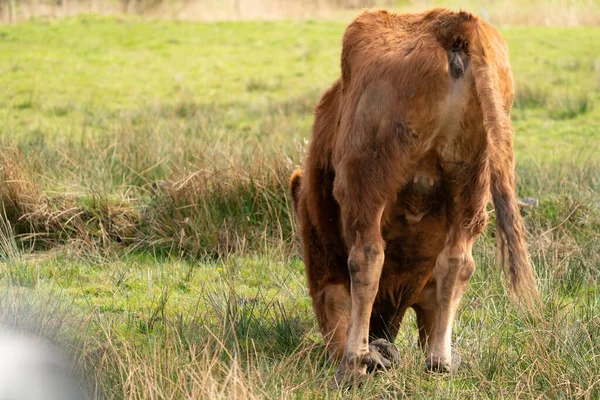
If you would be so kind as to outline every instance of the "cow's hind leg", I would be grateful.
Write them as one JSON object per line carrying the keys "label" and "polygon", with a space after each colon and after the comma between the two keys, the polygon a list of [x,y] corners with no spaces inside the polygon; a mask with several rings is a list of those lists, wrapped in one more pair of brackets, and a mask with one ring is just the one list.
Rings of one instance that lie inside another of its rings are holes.
{"label": "cow's hind leg", "polygon": [[[385,355],[380,342],[369,345],[369,327],[373,304],[377,293],[384,260],[385,243],[382,237],[381,224],[386,205],[394,199],[396,189],[400,184],[395,185],[389,174],[375,177],[369,173],[382,171],[373,167],[351,171],[345,171],[337,176],[352,178],[336,182],[334,193],[340,205],[341,217],[345,241],[349,247],[348,266],[351,288],[351,311],[344,354],[336,375],[337,384],[345,384],[363,376],[370,370],[391,367],[391,362]],[[381,160],[364,160],[365,163],[372,162],[371,166]],[[401,161],[397,161],[397,167],[402,171]],[[403,160],[399,157],[394,160]],[[408,178],[408,170],[405,174]]]}
{"label": "cow's hind leg", "polygon": [[[366,224],[356,224],[345,211],[342,203],[342,217],[347,216],[344,222],[347,233],[348,242],[351,243],[348,260],[348,267],[351,284],[351,312],[347,335],[347,340],[343,357],[336,376],[338,383],[355,379],[366,374],[370,370],[380,367],[389,367],[390,363],[377,352],[370,351],[369,343],[369,324],[373,303],[377,294],[378,286],[384,259],[384,243],[381,236],[380,221],[384,210],[383,205],[378,207],[374,212],[362,211],[366,214],[371,214],[363,220],[370,222]],[[348,225],[353,227],[348,229]]]}
{"label": "cow's hind leg", "polygon": [[452,362],[451,336],[453,324],[460,300],[468,285],[471,276],[475,270],[475,266],[471,252],[473,241],[464,240],[460,242],[449,243],[440,254],[433,272],[435,287],[434,304],[425,306],[426,311],[430,309],[435,319],[434,327],[429,337],[430,343],[426,365],[427,369],[438,372],[452,372],[456,367]]}
{"label": "cow's hind leg", "polygon": [[431,280],[423,291],[416,305],[423,311],[421,318],[424,333],[427,337],[426,366],[430,371],[447,372],[454,370],[451,343],[452,327],[460,300],[467,287],[475,268],[472,252],[474,241],[484,228],[487,217],[485,208],[489,198],[489,179],[485,152],[480,159],[456,172],[452,183],[448,217],[446,241],[443,249],[437,258]]}
{"label": "cow's hind leg", "polygon": [[[436,333],[436,322],[442,317],[440,314],[444,309],[439,307],[436,294],[437,288],[436,282],[431,280],[423,290],[419,299],[418,303],[413,305],[416,315],[417,325],[419,337],[419,343],[422,350],[427,354],[428,352],[428,343],[433,343]],[[436,364],[432,356],[428,357],[426,363],[427,369],[442,372],[453,372],[459,367],[461,360],[459,353],[450,348],[449,362],[443,363],[438,359]],[[445,325],[451,334],[452,323],[452,319],[449,325]],[[457,307],[460,298],[454,299]]]}
{"label": "cow's hind leg", "polygon": [[365,376],[367,369],[390,365],[389,361],[369,348],[369,325],[373,303],[377,293],[384,260],[384,243],[381,230],[382,217],[385,209],[395,201],[397,191],[405,185],[414,169],[414,152],[418,149],[418,136],[398,114],[398,108],[389,106],[397,102],[397,93],[386,81],[376,81],[370,83],[363,91],[352,116],[343,116],[339,129],[341,133],[333,154],[335,174],[333,194],[339,206],[344,240],[348,250],[348,268],[351,286],[351,312],[344,355],[338,369],[337,380]]}

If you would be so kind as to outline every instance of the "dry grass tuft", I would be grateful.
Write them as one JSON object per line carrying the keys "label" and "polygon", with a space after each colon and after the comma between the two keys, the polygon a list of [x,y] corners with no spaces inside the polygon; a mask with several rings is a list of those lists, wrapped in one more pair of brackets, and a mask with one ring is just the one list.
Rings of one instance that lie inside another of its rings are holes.
{"label": "dry grass tuft", "polygon": [[235,252],[247,251],[261,247],[293,243],[293,224],[286,184],[294,165],[286,158],[259,156],[251,163],[231,162],[230,167],[193,169],[174,168],[168,180],[153,183],[147,193],[136,196],[124,195],[117,197],[94,192],[78,192],[67,194],[44,194],[17,150],[3,152],[0,181],[1,201],[5,211],[5,217],[20,242],[46,249],[62,242],[94,249],[98,247],[106,248],[116,244],[123,244],[135,249],[150,249],[197,258],[206,256],[219,257]]}
{"label": "dry grass tuft", "polygon": [[144,206],[144,223],[140,227],[140,246],[163,249],[194,257],[209,256],[221,256],[235,252],[253,250],[260,246],[292,242],[293,232],[293,224],[290,209],[290,202],[287,196],[287,181],[293,166],[277,156],[267,163],[266,158],[257,157],[256,161],[243,165],[233,165],[222,169],[179,170],[174,172],[171,179],[162,183],[148,204]]}
{"label": "dry grass tuft", "polygon": [[4,217],[11,226],[19,242],[42,248],[47,248],[55,244],[67,241],[84,243],[91,248],[99,244],[107,245],[111,241],[124,242],[134,236],[135,227],[139,225],[139,213],[130,202],[109,200],[97,195],[49,195],[43,192],[39,183],[35,181],[35,176],[17,149],[3,149],[0,154],[0,203],[4,211]]}
{"label": "dry grass tuft", "polygon": [[13,224],[16,233],[23,233],[27,232],[32,228],[24,216],[31,214],[39,205],[42,199],[42,193],[39,187],[31,180],[23,159],[20,153],[15,149],[5,148],[0,150],[0,203],[3,208],[4,217]]}

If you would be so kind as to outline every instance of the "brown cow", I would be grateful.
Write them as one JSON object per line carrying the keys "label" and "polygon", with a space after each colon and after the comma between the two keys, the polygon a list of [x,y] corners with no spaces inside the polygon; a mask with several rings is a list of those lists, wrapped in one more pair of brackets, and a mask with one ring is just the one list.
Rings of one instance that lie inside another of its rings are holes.
{"label": "brown cow", "polygon": [[516,194],[510,116],[513,99],[513,84],[506,43],[494,27],[468,13],[436,9],[420,14],[399,14],[365,10],[345,29],[341,61],[341,77],[323,95],[315,111],[313,131],[304,171],[296,171],[291,178],[291,191],[302,238],[310,294],[321,331],[333,359],[342,359],[335,379],[357,378],[376,367],[387,366],[399,355],[396,348],[385,340],[394,340],[405,311],[410,307],[416,311],[420,342],[427,356],[427,369],[447,372],[455,368],[451,353],[451,330],[457,307],[475,268],[471,247],[487,223],[486,206],[491,197],[495,207],[498,235],[513,289],[531,306],[537,302],[536,280],[528,259]]}

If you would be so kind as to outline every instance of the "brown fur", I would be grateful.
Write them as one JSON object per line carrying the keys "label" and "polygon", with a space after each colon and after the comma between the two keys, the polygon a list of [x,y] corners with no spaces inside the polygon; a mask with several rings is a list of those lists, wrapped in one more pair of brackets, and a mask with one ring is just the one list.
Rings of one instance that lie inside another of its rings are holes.
{"label": "brown fur", "polygon": [[492,198],[496,208],[497,229],[506,254],[513,289],[532,306],[537,295],[534,276],[527,254],[515,190],[514,166],[510,114],[513,98],[512,76],[505,42],[494,28],[468,13],[436,9],[420,14],[394,14],[383,11],[364,11],[345,29],[341,61],[341,77],[323,95],[315,111],[312,139],[303,173],[297,170],[291,178],[291,192],[303,242],[309,290],[322,334],[328,342],[332,357],[343,360],[339,372],[366,372],[361,360],[369,357],[367,336],[394,339],[405,311],[412,306],[417,312],[420,337],[431,369],[449,369],[450,333],[457,306],[475,267],[471,253],[474,240],[482,232],[487,221],[486,204]]}

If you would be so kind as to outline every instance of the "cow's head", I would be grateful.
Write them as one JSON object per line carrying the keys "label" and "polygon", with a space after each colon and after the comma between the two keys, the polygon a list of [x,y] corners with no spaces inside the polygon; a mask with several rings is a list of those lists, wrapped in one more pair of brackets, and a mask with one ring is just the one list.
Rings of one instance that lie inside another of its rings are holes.
{"label": "cow's head", "polygon": [[303,171],[297,168],[292,174],[290,178],[290,191],[292,199],[293,208],[297,219],[299,214],[298,211],[299,200],[300,190],[303,173]]}

